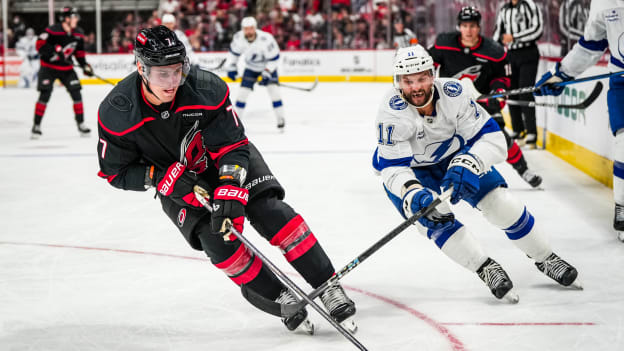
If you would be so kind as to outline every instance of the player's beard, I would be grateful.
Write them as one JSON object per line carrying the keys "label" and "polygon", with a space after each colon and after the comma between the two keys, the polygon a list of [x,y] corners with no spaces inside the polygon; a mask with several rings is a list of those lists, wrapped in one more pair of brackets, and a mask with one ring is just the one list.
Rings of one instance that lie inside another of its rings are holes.
{"label": "player's beard", "polygon": [[430,99],[433,92],[432,86],[427,91],[426,89],[422,89],[416,90],[411,92],[409,96],[404,96],[410,103],[418,107],[421,107],[427,104],[427,103]]}
{"label": "player's beard", "polygon": [[251,43],[252,42],[255,40],[256,36],[256,34],[251,34],[253,35],[245,35],[246,40]]}

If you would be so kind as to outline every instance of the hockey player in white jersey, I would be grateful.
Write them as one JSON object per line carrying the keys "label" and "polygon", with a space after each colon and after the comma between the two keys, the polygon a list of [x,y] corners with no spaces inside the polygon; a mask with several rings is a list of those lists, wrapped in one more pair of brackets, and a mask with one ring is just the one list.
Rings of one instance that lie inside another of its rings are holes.
{"label": "hockey player in white jersey", "polygon": [[252,17],[244,17],[241,22],[242,30],[235,33],[231,42],[226,65],[227,75],[232,81],[236,80],[238,73],[238,60],[241,56],[245,56],[245,66],[242,78],[241,87],[235,103],[238,114],[242,116],[245,108],[247,99],[260,75],[262,79],[259,84],[267,87],[277,120],[277,129],[284,130],[285,122],[282,99],[279,89],[277,69],[280,56],[279,46],[271,34],[257,29],[257,21]]}
{"label": "hockey player in white jersey", "polygon": [[[452,187],[451,204],[457,204],[461,199],[479,210],[490,223],[503,230],[511,241],[534,261],[539,270],[563,286],[581,286],[577,281],[577,270],[554,253],[527,208],[508,191],[506,182],[493,165],[504,161],[506,156],[506,141],[498,125],[483,108],[472,99],[458,80],[450,78],[434,78],[432,58],[421,45],[398,49],[394,62],[394,86],[385,95],[378,111],[376,122],[378,145],[373,158],[373,166],[381,175],[386,193],[403,217],[409,217],[432,202],[435,194]],[[487,285],[496,298],[516,303],[519,297],[512,291],[513,283],[502,267],[484,252],[469,230],[453,214],[445,201],[432,213],[420,219],[417,228],[430,239],[452,260],[478,275]]]}
{"label": "hockey player in white jersey", "polygon": [[18,83],[18,87],[23,88],[29,88],[37,83],[37,76],[39,69],[39,54],[36,47],[37,38],[34,29],[28,28],[26,31],[26,35],[19,39],[16,44],[16,51],[22,60],[19,70],[20,74]]}
{"label": "hockey player in white jersey", "polygon": [[[574,46],[571,51],[536,83],[536,87],[542,88],[533,94],[538,96],[545,95],[559,96],[563,91],[564,87],[554,87],[553,83],[572,80],[598,61],[608,47],[611,55],[608,69],[612,72],[624,71],[624,0],[598,0],[591,2],[589,16],[584,30],[584,34]],[[615,205],[614,228],[618,233],[618,238],[624,242],[624,103],[624,76],[616,75],[610,78],[607,100],[611,130],[615,138],[613,151],[613,186]]]}

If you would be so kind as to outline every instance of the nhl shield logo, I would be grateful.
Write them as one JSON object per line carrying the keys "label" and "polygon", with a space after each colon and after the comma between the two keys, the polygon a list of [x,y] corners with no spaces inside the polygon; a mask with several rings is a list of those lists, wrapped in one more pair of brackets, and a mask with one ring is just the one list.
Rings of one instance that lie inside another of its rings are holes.
{"label": "nhl shield logo", "polygon": [[161,113],[161,118],[164,119],[168,119],[170,116],[169,111],[167,110],[162,112]]}

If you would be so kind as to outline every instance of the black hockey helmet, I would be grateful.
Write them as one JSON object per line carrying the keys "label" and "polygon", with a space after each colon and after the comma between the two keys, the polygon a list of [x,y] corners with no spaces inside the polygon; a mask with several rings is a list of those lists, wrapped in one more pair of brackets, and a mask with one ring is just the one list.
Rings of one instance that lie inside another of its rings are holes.
{"label": "black hockey helmet", "polygon": [[164,66],[179,63],[184,63],[186,56],[186,51],[183,43],[179,40],[174,32],[162,25],[156,27],[143,29],[139,32],[136,38],[134,51],[137,59],[147,66]]}
{"label": "black hockey helmet", "polygon": [[65,18],[73,16],[79,16],[77,9],[69,6],[64,6],[60,11],[58,17],[59,22],[64,22]]}
{"label": "black hockey helmet", "polygon": [[472,6],[468,6],[470,7],[463,7],[458,14],[457,19],[459,25],[463,22],[476,22],[479,26],[481,19],[481,15],[479,11],[474,7]]}
{"label": "black hockey helmet", "polygon": [[186,50],[184,44],[179,40],[174,32],[162,25],[152,28],[148,28],[140,30],[136,37],[134,52],[137,61],[140,62],[143,68],[143,72],[138,72],[149,82],[149,75],[151,67],[173,65],[178,63],[182,63],[182,70],[183,76],[180,85],[182,85],[190,69],[189,61],[186,55]]}

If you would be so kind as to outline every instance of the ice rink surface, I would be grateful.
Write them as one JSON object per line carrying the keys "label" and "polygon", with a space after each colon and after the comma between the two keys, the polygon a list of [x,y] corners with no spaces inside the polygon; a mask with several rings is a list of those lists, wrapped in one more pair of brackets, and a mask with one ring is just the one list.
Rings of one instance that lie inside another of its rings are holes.
{"label": "ice rink surface", "polygon": [[[71,101],[64,88],[56,87],[42,123],[43,138],[30,141],[29,136],[37,93],[31,90],[0,89],[0,277],[0,350],[325,350],[356,350],[313,310],[308,310],[319,331],[313,336],[288,332],[278,319],[252,308],[241,296],[237,287],[206,260],[204,253],[191,249],[160,209],[153,190],[143,194],[114,189],[97,176],[96,135],[80,139],[75,126]],[[524,151],[531,167],[544,177],[543,190],[531,190],[506,163],[496,166],[508,180],[511,192],[525,203],[553,245],[555,252],[577,267],[586,290],[578,291],[560,287],[537,270],[532,261],[510,243],[503,232],[490,225],[475,211],[466,206],[455,207],[458,218],[470,228],[487,252],[509,272],[521,301],[513,306],[495,299],[476,275],[455,264],[413,228],[409,228],[341,280],[357,307],[358,339],[370,350],[540,351],[551,350],[624,350],[624,247],[612,230],[613,200],[610,190],[546,151]],[[250,99],[244,120],[249,138],[255,142],[286,191],[286,201],[304,216],[338,270],[403,221],[387,198],[370,164],[376,142],[374,119],[381,95],[391,84],[343,83],[322,83],[311,93],[282,88],[287,120],[286,133],[278,134],[266,90],[258,87]],[[97,107],[111,86],[84,86],[83,93],[87,124],[95,131]],[[307,291],[311,290],[272,246],[265,242],[247,224],[245,234]],[[239,84],[231,86],[234,98]]]}

